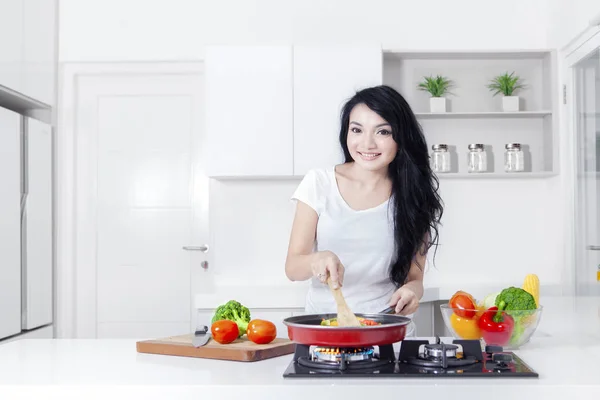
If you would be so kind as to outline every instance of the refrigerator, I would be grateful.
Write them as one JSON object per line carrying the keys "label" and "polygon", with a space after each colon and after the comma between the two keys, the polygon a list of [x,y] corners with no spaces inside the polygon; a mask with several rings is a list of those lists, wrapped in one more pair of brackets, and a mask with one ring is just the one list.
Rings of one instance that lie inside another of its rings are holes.
{"label": "refrigerator", "polygon": [[51,126],[35,119],[30,118],[0,107],[0,341],[50,326],[53,322],[53,234],[52,135]]}

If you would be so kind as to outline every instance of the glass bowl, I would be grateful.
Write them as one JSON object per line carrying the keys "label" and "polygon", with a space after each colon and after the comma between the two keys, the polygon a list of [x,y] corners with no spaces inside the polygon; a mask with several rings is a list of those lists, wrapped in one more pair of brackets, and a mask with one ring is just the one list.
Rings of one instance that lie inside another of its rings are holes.
{"label": "glass bowl", "polygon": [[496,311],[486,311],[482,308],[470,310],[466,309],[452,308],[447,304],[442,304],[440,307],[446,328],[450,331],[453,337],[457,339],[473,339],[480,340],[483,348],[486,345],[494,345],[501,346],[506,350],[513,350],[519,348],[528,342],[537,328],[541,318],[543,307],[541,306],[534,310],[503,310],[500,314]]}

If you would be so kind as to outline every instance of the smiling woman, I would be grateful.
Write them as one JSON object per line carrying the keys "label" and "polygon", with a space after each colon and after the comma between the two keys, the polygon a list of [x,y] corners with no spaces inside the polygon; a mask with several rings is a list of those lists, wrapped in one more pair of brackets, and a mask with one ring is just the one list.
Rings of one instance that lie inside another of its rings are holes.
{"label": "smiling woman", "polygon": [[419,124],[405,99],[395,90],[387,86],[377,86],[357,92],[343,107],[339,137],[345,160],[343,164],[309,171],[293,195],[297,205],[286,262],[286,275],[293,281],[311,279],[305,307],[307,312],[323,314],[335,312],[336,305],[326,283],[329,276],[335,285],[343,286],[344,296],[352,311],[360,313],[376,313],[390,306],[395,307],[396,314],[409,315],[416,311],[423,293],[423,270],[428,249],[437,243],[437,229],[443,209],[437,190],[437,181],[430,168],[427,146]]}

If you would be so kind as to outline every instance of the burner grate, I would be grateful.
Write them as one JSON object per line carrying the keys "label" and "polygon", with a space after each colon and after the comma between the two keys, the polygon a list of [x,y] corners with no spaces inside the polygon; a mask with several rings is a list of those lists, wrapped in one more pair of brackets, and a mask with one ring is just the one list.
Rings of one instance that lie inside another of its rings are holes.
{"label": "burner grate", "polygon": [[395,363],[394,351],[392,345],[385,345],[379,346],[379,355],[375,354],[374,347],[358,348],[340,348],[316,347],[311,353],[309,345],[297,344],[294,356],[294,362],[303,367],[315,373],[335,373],[357,371],[376,371],[381,368],[394,367]]}
{"label": "burner grate", "polygon": [[314,350],[313,355],[313,360],[341,362],[352,362],[366,360],[372,358],[374,354],[374,350],[372,347],[366,348],[333,348],[319,347]]}

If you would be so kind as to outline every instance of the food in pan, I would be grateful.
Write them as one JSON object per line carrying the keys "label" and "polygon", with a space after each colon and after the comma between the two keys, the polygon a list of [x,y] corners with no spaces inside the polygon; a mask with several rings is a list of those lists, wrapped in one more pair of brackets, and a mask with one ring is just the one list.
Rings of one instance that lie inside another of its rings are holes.
{"label": "food in pan", "polygon": [[[380,325],[382,324],[373,320],[360,317],[357,317],[362,327],[363,326],[373,326]],[[329,319],[323,319],[320,324],[320,325],[327,326],[338,326],[337,318],[331,318]]]}

